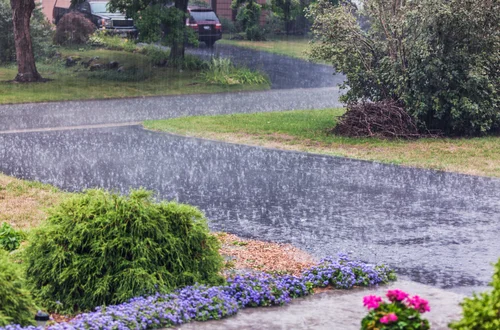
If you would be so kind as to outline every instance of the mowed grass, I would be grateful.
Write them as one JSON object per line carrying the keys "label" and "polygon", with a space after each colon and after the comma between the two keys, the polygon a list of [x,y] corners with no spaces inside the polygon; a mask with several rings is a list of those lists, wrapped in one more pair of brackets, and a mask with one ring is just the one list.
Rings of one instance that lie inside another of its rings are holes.
{"label": "mowed grass", "polygon": [[28,229],[36,227],[47,218],[46,210],[51,207],[59,203],[64,198],[70,194],[59,190],[53,186],[31,181],[20,180],[0,173],[0,224],[6,222],[18,229]]}
{"label": "mowed grass", "polygon": [[[160,67],[154,67],[148,57],[142,54],[99,49],[85,49],[79,50],[61,49],[62,57],[73,56],[78,56],[85,60],[98,56],[96,63],[106,64],[112,61],[118,61],[125,69],[126,79],[116,80],[118,74],[114,72],[108,76],[105,72],[91,73],[80,65],[68,68],[64,65],[63,61],[41,62],[37,64],[39,71],[44,78],[51,80],[44,83],[18,84],[10,82],[16,75],[17,70],[14,65],[0,66],[0,104],[35,102],[114,98],[189,94],[230,92],[269,89],[269,84],[236,85],[226,86],[205,83],[197,71],[191,71]],[[130,75],[131,79],[127,79]]]}
{"label": "mowed grass", "polygon": [[339,156],[416,167],[456,172],[474,175],[500,177],[500,137],[491,137],[464,139],[443,139],[393,140],[358,138],[348,138],[332,135],[329,131],[335,124],[338,116],[344,113],[344,109],[329,109],[327,110],[313,110],[229,115],[188,117],[157,121],[145,121],[144,126],[149,129],[230,142]]}
{"label": "mowed grass", "polygon": [[219,44],[224,44],[254,49],[287,56],[307,60],[308,58],[307,52],[309,49],[309,39],[305,37],[287,36],[275,37],[265,41],[232,40],[228,39],[223,39],[216,42]]}

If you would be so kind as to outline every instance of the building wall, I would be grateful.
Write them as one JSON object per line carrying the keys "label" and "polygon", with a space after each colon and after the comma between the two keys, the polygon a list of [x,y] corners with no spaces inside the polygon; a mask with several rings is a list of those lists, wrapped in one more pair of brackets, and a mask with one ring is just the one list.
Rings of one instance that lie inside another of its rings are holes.
{"label": "building wall", "polygon": [[[35,0],[41,4],[43,12],[49,21],[52,22],[52,13],[54,6],[69,8],[70,4],[70,0]],[[231,7],[232,0],[217,0],[217,8],[216,12],[219,18],[225,18],[233,21],[233,11]],[[263,24],[265,20],[266,11],[263,11],[261,17],[261,24]],[[260,4],[265,4],[267,0],[256,0]],[[209,4],[210,4],[210,0],[202,0]]]}

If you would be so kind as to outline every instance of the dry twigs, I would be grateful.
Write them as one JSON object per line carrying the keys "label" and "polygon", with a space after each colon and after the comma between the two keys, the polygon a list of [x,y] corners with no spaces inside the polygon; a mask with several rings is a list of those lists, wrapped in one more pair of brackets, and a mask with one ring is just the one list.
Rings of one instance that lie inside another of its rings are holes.
{"label": "dry twigs", "polygon": [[351,137],[364,137],[395,138],[410,139],[419,138],[424,136],[419,131],[413,119],[396,101],[390,100],[385,100],[378,102],[372,102],[352,103],[348,104],[346,113],[341,116],[336,126],[332,131],[334,134]]}

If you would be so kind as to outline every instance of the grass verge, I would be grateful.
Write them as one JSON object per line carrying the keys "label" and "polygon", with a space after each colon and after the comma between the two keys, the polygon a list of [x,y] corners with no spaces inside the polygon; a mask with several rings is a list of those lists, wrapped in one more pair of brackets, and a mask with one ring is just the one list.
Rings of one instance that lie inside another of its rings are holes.
{"label": "grass verge", "polygon": [[112,61],[116,61],[125,68],[122,74],[110,70],[89,72],[89,70],[80,65],[67,68],[62,61],[39,62],[37,66],[42,76],[51,80],[45,83],[17,84],[10,82],[16,75],[17,69],[14,65],[0,66],[0,104],[55,101],[116,98],[165,95],[172,95],[245,91],[270,89],[269,83],[223,85],[210,83],[203,80],[199,71],[180,70],[166,67],[155,67],[150,58],[144,54],[113,50],[85,48],[81,49],[60,49],[63,58],[70,56],[75,56],[87,60],[94,57],[99,57],[97,63],[106,64]]}
{"label": "grass verge", "polygon": [[38,182],[21,180],[4,175],[0,173],[0,224],[6,222],[18,229],[29,229],[38,226],[47,216],[46,209],[57,204],[64,198],[70,194],[63,192],[53,186],[44,184]]}
{"label": "grass verge", "polygon": [[282,37],[275,37],[266,41],[259,41],[237,40],[223,39],[216,42],[219,44],[223,44],[248,48],[287,56],[301,59],[308,60],[306,52],[309,48],[309,38],[290,36],[288,37],[284,36]]}
{"label": "grass verge", "polygon": [[422,139],[413,141],[351,138],[347,138],[333,135],[327,132],[335,125],[337,117],[343,114],[344,109],[329,109],[327,110],[313,110],[231,115],[187,117],[165,120],[144,122],[145,128],[153,130],[230,142],[339,156],[416,167],[448,171],[474,175],[500,177],[500,137],[490,137],[466,139]]}

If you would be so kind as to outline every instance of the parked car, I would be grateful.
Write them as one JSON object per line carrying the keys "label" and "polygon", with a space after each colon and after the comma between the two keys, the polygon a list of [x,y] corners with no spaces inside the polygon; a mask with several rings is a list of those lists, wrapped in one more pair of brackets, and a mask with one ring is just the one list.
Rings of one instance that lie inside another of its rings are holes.
{"label": "parked car", "polygon": [[94,23],[99,30],[103,30],[122,35],[130,35],[136,38],[138,31],[134,24],[133,20],[120,13],[113,13],[108,10],[108,2],[100,1],[85,1],[73,7],[72,5],[70,8],[57,7],[57,0],[53,10],[53,23],[57,25],[61,18],[67,13],[71,11],[77,11],[83,13],[88,19]]}
{"label": "parked car", "polygon": [[198,40],[204,42],[207,46],[212,47],[216,41],[222,38],[222,25],[219,20],[219,19],[213,10],[209,8],[193,7],[188,7],[189,17],[186,21],[186,25],[192,28],[198,35]]}

